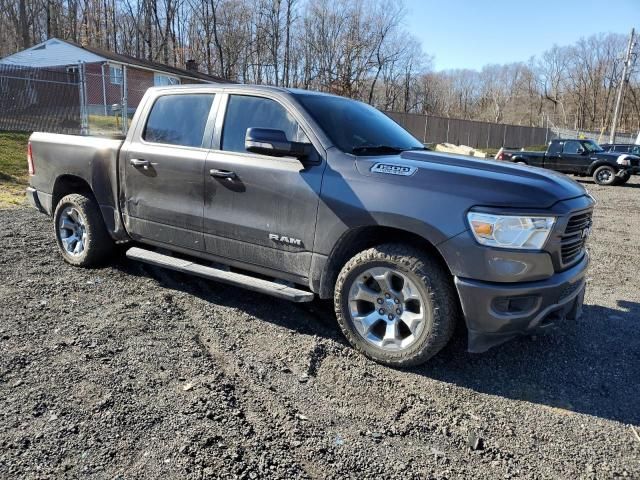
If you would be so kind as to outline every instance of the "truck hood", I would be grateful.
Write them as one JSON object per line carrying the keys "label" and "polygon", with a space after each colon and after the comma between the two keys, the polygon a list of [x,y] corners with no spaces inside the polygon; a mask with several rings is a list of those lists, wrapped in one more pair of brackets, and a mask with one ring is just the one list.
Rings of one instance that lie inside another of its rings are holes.
{"label": "truck hood", "polygon": [[423,189],[429,192],[439,192],[467,197],[474,205],[538,209],[547,208],[560,201],[585,195],[587,191],[583,186],[565,175],[549,170],[506,162],[427,151],[407,151],[400,155],[369,157],[358,157],[356,161],[357,170],[363,175],[371,176],[385,183],[402,184],[413,189]]}
{"label": "truck hood", "polygon": [[618,158],[623,157],[634,159],[638,159],[638,156],[627,152],[620,152],[610,151],[608,152],[595,152],[591,154],[590,158],[593,160],[604,160],[612,162],[616,162]]}

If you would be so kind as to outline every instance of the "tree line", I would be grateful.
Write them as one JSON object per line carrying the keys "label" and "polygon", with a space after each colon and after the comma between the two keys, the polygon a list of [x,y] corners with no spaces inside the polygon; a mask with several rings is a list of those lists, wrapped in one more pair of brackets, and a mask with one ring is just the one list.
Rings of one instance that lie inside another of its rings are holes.
{"label": "tree line", "polygon": [[[618,34],[602,34],[583,39],[570,46],[557,46],[527,61],[500,65],[488,65],[479,71],[465,70],[434,71],[432,58],[418,40],[403,27],[407,12],[401,1],[379,0],[0,0],[0,56],[5,56],[53,37],[184,68],[187,60],[194,60],[201,71],[239,82],[321,90],[360,99],[385,110],[422,113],[477,120],[543,126],[550,122],[557,126],[596,131],[609,129],[616,92],[621,80],[622,58],[627,38]],[[640,77],[637,67],[630,78],[622,110],[621,128],[630,131],[640,129]]]}

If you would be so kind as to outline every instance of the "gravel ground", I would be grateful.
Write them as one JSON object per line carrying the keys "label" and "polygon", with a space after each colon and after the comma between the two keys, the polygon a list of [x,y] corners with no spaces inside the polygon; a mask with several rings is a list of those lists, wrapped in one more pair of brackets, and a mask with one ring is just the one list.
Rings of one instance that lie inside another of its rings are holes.
{"label": "gravel ground", "polygon": [[27,207],[0,211],[0,478],[158,478],[616,478],[640,478],[640,442],[631,425],[640,433],[640,255],[638,251],[640,182],[637,177],[626,187],[605,188],[584,182],[598,200],[590,249],[593,257],[584,316],[552,336],[519,339],[480,355],[466,354],[464,338],[458,338],[427,365],[403,372],[378,365],[353,352],[340,334],[329,304],[298,305],[117,258],[109,267],[90,271],[67,266],[56,252],[50,220]]}

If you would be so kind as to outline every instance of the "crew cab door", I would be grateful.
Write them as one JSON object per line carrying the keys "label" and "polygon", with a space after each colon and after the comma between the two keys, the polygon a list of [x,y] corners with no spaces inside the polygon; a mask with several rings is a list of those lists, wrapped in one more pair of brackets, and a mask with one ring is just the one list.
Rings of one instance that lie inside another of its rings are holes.
{"label": "crew cab door", "polygon": [[589,157],[586,152],[580,141],[569,140],[564,142],[561,156],[558,162],[557,170],[566,173],[580,173],[586,169],[590,162]]}
{"label": "crew cab door", "polygon": [[284,274],[281,278],[303,279],[308,277],[315,234],[316,220],[324,163],[314,147],[313,158],[304,163],[295,158],[270,156],[247,152],[245,148],[245,136],[248,128],[270,128],[284,131],[289,141],[309,141],[294,108],[268,96],[237,94],[230,93],[221,100],[214,138],[214,147],[207,158],[205,172],[204,239],[207,253],[241,264],[246,268],[271,273]]}
{"label": "crew cab door", "polygon": [[123,216],[127,230],[133,238],[142,241],[204,251],[202,224],[204,204],[204,169],[214,122],[211,112],[214,101],[214,93],[172,93],[156,97],[151,106],[144,105],[148,113],[140,116],[142,125],[138,124],[123,156],[121,165],[123,192]]}

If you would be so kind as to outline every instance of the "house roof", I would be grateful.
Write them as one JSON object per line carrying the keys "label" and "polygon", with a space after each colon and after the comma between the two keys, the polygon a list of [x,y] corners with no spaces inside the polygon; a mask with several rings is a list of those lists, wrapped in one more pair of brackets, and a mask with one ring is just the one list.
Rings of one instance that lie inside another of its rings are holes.
{"label": "house roof", "polygon": [[96,63],[108,61],[120,63],[126,65],[174,75],[183,78],[187,78],[216,83],[234,83],[222,78],[206,74],[201,72],[173,67],[152,61],[140,59],[132,56],[112,52],[92,47],[84,47],[71,41],[53,38],[0,60],[0,64],[34,67],[48,67],[72,65],[82,62],[89,63]]}
{"label": "house roof", "polygon": [[128,55],[115,53],[97,48],[89,47],[84,47],[68,42],[86,51],[113,61],[136,67],[140,67],[156,71],[169,73],[180,77],[193,78],[209,82],[222,83],[234,83],[220,77],[211,75],[197,71],[183,69],[166,65],[158,62],[141,59]]}

